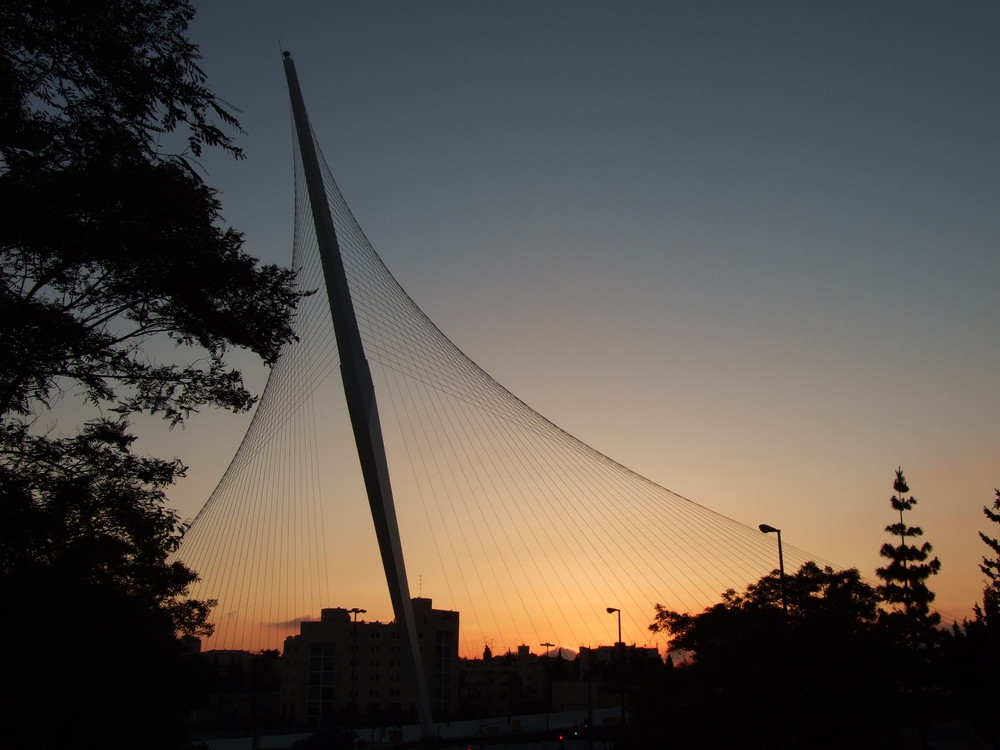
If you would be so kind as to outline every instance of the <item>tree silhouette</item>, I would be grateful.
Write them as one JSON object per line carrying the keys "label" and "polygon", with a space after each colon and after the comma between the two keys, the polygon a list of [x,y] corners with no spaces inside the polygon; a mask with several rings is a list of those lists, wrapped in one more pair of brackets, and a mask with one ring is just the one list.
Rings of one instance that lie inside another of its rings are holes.
{"label": "tree silhouette", "polygon": [[[877,623],[877,601],[874,589],[862,580],[857,569],[838,571],[809,562],[785,579],[789,613],[783,612],[780,574],[775,570],[740,593],[732,590],[723,593],[721,602],[697,614],[682,614],[658,605],[650,629],[669,636],[672,649],[687,656],[665,674],[664,704],[658,712],[650,712],[653,735],[669,723],[676,742],[687,741],[701,747],[782,746],[781,736],[796,735],[801,747],[840,747],[866,738],[880,719],[878,707],[883,700],[878,672],[884,658]],[[832,712],[840,718],[830,723]]]}
{"label": "tree silhouette", "polygon": [[[243,251],[241,234],[223,226],[219,199],[198,175],[191,160],[213,146],[240,158],[241,151],[221,128],[239,128],[231,108],[213,95],[198,64],[198,50],[184,35],[194,12],[189,0],[21,0],[0,5],[0,235],[0,597],[0,636],[16,646],[7,677],[18,689],[8,704],[3,741],[22,748],[78,746],[171,748],[183,745],[184,694],[175,633],[207,633],[210,603],[185,599],[196,573],[169,559],[184,526],[165,505],[165,489],[185,471],[181,462],[135,455],[128,417],[139,412],[161,416],[174,425],[206,405],[245,411],[255,400],[225,355],[241,347],[272,363],[291,336],[291,315],[298,298],[291,271],[261,264]],[[49,408],[70,399],[86,410],[76,431],[55,432]]]}
{"label": "tree silhouette", "polygon": [[920,545],[908,541],[923,535],[921,527],[906,525],[903,513],[911,510],[918,503],[913,496],[904,497],[910,491],[901,468],[897,469],[893,485],[894,493],[890,499],[891,507],[899,513],[899,521],[885,527],[885,531],[900,538],[899,544],[884,543],[880,550],[880,556],[888,560],[888,564],[876,570],[876,574],[884,583],[878,587],[879,597],[891,607],[884,613],[887,621],[896,625],[904,637],[917,640],[932,638],[933,628],[940,623],[940,614],[930,611],[930,605],[936,595],[927,587],[927,579],[940,571],[940,562],[937,558],[929,559],[932,548],[928,541]]}
{"label": "tree silhouette", "polygon": [[[974,619],[953,628],[953,637],[948,645],[948,675],[952,691],[956,697],[956,704],[962,707],[964,715],[984,739],[996,746],[1000,743],[1000,727],[995,720],[996,706],[996,680],[1000,670],[1000,542],[980,531],[979,536],[994,554],[993,558],[984,556],[980,569],[987,577],[982,603],[974,605]],[[990,521],[1000,524],[1000,490],[996,490],[992,510],[988,505],[982,509]]]}
{"label": "tree silhouette", "polygon": [[[253,402],[238,372],[225,364],[224,356],[230,347],[246,347],[271,363],[291,334],[289,308],[296,300],[289,271],[261,264],[241,251],[242,235],[220,227],[220,203],[187,161],[206,145],[217,145],[239,156],[240,152],[209,118],[235,125],[232,115],[212,96],[197,65],[197,49],[182,36],[193,11],[185,0],[103,0],[99,2],[23,0],[0,8],[0,203],[6,208],[0,234],[0,416],[30,416],[68,390],[95,404],[124,415],[141,409],[177,421],[206,402],[243,410]],[[146,345],[154,336],[171,338],[181,361],[155,361]],[[159,146],[182,123],[189,131],[184,154],[162,153]]]}
{"label": "tree silhouette", "polygon": [[[987,581],[983,591],[983,603],[975,605],[975,612],[978,619],[991,629],[1000,633],[1000,540],[989,536],[983,532],[979,532],[980,539],[993,551],[994,558],[984,556],[980,565],[980,569],[986,577]],[[984,506],[983,511],[985,516],[994,523],[1000,524],[1000,490],[995,490],[995,498],[992,508]]]}
{"label": "tree silhouette", "polygon": [[[940,617],[929,609],[933,597],[925,580],[940,568],[937,559],[929,560],[930,545],[913,543],[922,530],[906,525],[904,513],[916,505],[901,469],[896,472],[892,505],[901,520],[885,529],[901,542],[883,546],[883,555],[891,562],[878,571],[884,582],[876,588],[864,581],[857,570],[836,571],[810,562],[786,578],[787,614],[783,611],[780,573],[774,570],[742,591],[725,591],[720,602],[697,614],[677,612],[658,604],[650,629],[668,636],[676,665],[646,687],[630,729],[637,747],[662,742],[666,726],[672,742],[706,748],[755,747],[890,748],[931,745],[933,727],[946,726],[996,742],[1000,735],[995,722],[996,676],[1000,667],[1000,640],[981,617],[949,632],[934,628]],[[1000,523],[1000,492],[992,509],[984,509],[989,520]],[[999,569],[984,557],[982,569],[992,583]],[[987,535],[982,535],[991,550],[1000,552]]]}

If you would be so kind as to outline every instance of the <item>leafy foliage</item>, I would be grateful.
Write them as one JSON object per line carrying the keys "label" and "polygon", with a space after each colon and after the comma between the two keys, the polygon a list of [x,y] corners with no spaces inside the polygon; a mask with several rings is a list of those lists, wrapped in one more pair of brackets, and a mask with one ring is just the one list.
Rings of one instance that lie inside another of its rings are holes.
{"label": "leafy foliage", "polygon": [[[197,574],[171,558],[184,527],[165,503],[165,489],[185,471],[179,462],[135,455],[128,417],[139,412],[158,415],[175,425],[206,405],[245,411],[254,401],[239,372],[226,362],[227,353],[241,347],[272,363],[292,336],[291,315],[299,297],[291,271],[261,264],[242,250],[242,235],[223,225],[220,202],[190,164],[209,146],[239,157],[243,154],[222,128],[239,130],[233,110],[213,94],[198,63],[199,51],[184,35],[195,10],[188,0],[21,0],[0,5],[0,227],[0,591],[9,605],[0,616],[0,635],[23,648],[11,663],[13,681],[26,692],[4,734],[20,747],[66,746],[64,741],[44,736],[42,717],[59,710],[74,729],[74,746],[177,747],[183,743],[184,694],[176,633],[206,634],[211,602],[185,598]],[[37,429],[47,411],[65,396],[83,401],[96,416],[69,436]]]}
{"label": "leafy foliage", "polygon": [[[158,144],[178,127],[187,129],[187,153],[198,155],[204,146],[218,146],[237,156],[242,153],[212,120],[238,127],[233,115],[207,88],[196,48],[183,35],[194,10],[186,0],[27,0],[0,7],[0,200],[8,211],[0,230],[0,450],[0,464],[13,513],[40,538],[23,545],[20,553],[49,564],[90,543],[95,565],[123,570],[120,584],[151,576],[178,542],[178,520],[163,509],[163,489],[184,472],[179,463],[132,457],[125,417],[138,411],[162,415],[174,425],[206,404],[244,411],[254,403],[239,372],[225,363],[231,347],[245,347],[272,363],[291,334],[291,312],[298,298],[291,271],[261,264],[243,252],[241,235],[221,227],[220,203],[181,156],[159,153]],[[117,418],[99,418],[73,439],[35,434],[29,425],[66,392]],[[176,566],[159,571],[162,608],[195,577]],[[104,554],[129,558],[127,567],[102,560]],[[113,463],[117,482],[101,477]],[[17,558],[15,538],[4,554]],[[143,560],[143,573],[124,573]],[[59,535],[75,535],[69,545],[58,542]]]}
{"label": "leafy foliage", "polygon": [[212,628],[204,621],[212,602],[181,600],[197,576],[179,562],[167,562],[168,555],[176,548],[180,526],[176,513],[164,506],[164,488],[184,471],[179,462],[136,456],[129,449],[135,438],[127,433],[123,421],[98,420],[87,424],[77,436],[56,439],[31,435],[23,424],[2,425],[0,432],[0,573],[6,581],[50,577],[61,587],[103,587],[115,589],[150,608],[169,614],[179,632],[190,635],[208,635]]}
{"label": "leafy foliage", "polygon": [[[686,739],[702,747],[726,747],[778,742],[780,734],[796,735],[803,747],[839,746],[864,736],[876,719],[872,710],[876,681],[864,678],[882,659],[881,638],[876,629],[877,601],[874,589],[862,579],[857,569],[838,571],[809,562],[786,578],[788,613],[783,612],[779,572],[775,571],[738,593],[732,589],[722,594],[722,601],[698,614],[680,614],[657,604],[651,630],[668,635],[672,650],[690,657],[670,673],[673,696],[671,727],[696,727]],[[833,727],[827,719],[831,712],[852,714],[852,722],[837,721]],[[662,711],[656,720],[662,725],[665,718]]]}
{"label": "leafy foliage", "polygon": [[[181,155],[159,153],[160,140],[180,125],[188,127],[187,153],[198,156],[205,145],[217,145],[239,156],[240,152],[209,118],[234,126],[236,121],[205,85],[196,48],[182,36],[194,10],[182,0],[122,0],[94,2],[45,2],[34,0],[4,5],[0,12],[0,199],[7,210],[0,236],[0,361],[0,415],[31,413],[65,388],[77,388],[93,404],[106,404],[123,414],[138,410],[164,414],[175,422],[202,404],[213,403],[240,411],[253,403],[238,372],[226,366],[223,357],[230,346],[246,347],[272,363],[291,334],[288,311],[296,300],[291,271],[261,264],[241,251],[241,234],[220,228],[220,202]],[[186,363],[156,363],[148,360],[148,341],[165,334],[190,355]]]}
{"label": "leafy foliage", "polygon": [[23,0],[6,4],[0,12],[2,124],[0,145],[7,160],[17,151],[44,154],[45,161],[56,169],[89,157],[156,158],[161,135],[186,127],[188,148],[197,157],[205,146],[218,146],[240,158],[242,152],[212,119],[216,118],[223,126],[238,129],[238,123],[228,106],[216,98],[207,85],[205,73],[198,67],[199,51],[184,35],[195,11],[188,0]]}
{"label": "leafy foliage", "polygon": [[[129,449],[133,439],[121,421],[100,420],[88,424],[74,437],[50,438],[28,434],[25,425],[5,424],[0,431],[0,590],[9,604],[0,617],[0,636],[18,646],[7,661],[8,674],[19,686],[8,705],[7,739],[16,747],[62,747],[67,740],[59,735],[61,727],[72,727],[72,743],[92,747],[91,728],[103,735],[99,746],[180,747],[183,741],[184,674],[174,633],[204,635],[212,630],[206,619],[213,602],[185,598],[196,574],[180,563],[166,560],[177,544],[179,525],[175,514],[163,506],[163,490],[183,469],[178,462],[135,456]],[[46,725],[42,716],[55,713],[59,721]]]}
{"label": "leafy foliage", "polygon": [[[972,744],[978,737],[996,744],[1000,737],[995,718],[996,676],[1000,670],[1000,638],[991,615],[985,613],[1000,570],[992,558],[984,558],[981,569],[988,579],[983,609],[977,609],[977,619],[947,631],[935,628],[939,616],[928,609],[934,595],[926,589],[926,578],[939,570],[938,560],[929,560],[930,546],[910,543],[922,530],[904,523],[903,514],[915,505],[902,470],[896,470],[892,506],[901,520],[885,529],[900,539],[900,546],[884,545],[883,554],[891,563],[878,571],[885,583],[875,588],[862,580],[857,570],[837,571],[808,563],[786,579],[789,611],[783,614],[780,575],[776,570],[742,591],[727,590],[719,603],[697,614],[675,612],[658,604],[650,629],[668,636],[674,654],[684,656],[656,687],[656,695],[640,696],[632,736],[647,745],[663,738],[663,726],[670,726],[671,742],[707,748],[796,746],[813,748],[929,746],[935,726],[968,733]],[[989,520],[1000,523],[1000,490],[993,508],[983,508]],[[1000,556],[1000,543],[982,533],[983,541]]]}
{"label": "leafy foliage", "polygon": [[699,615],[683,614],[671,611],[659,604],[655,605],[656,614],[650,630],[668,635],[673,648],[692,652],[696,661],[710,660],[717,651],[729,651],[734,637],[744,640],[747,647],[760,647],[753,641],[764,636],[753,629],[784,634],[799,630],[825,630],[828,637],[838,633],[855,634],[872,627],[877,618],[877,601],[875,590],[861,579],[860,573],[855,569],[836,571],[829,567],[821,568],[814,562],[807,562],[794,574],[786,577],[786,587],[789,608],[786,616],[782,609],[780,574],[775,571],[748,586],[745,592],[739,593],[731,589],[722,594],[722,602],[707,609]]}

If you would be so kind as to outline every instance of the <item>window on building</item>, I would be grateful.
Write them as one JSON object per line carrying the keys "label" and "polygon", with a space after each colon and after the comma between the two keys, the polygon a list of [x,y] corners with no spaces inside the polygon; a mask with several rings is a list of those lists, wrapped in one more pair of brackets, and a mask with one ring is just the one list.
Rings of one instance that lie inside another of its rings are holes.
{"label": "window on building", "polygon": [[438,631],[435,635],[435,674],[433,690],[435,707],[438,710],[446,710],[449,706],[451,699],[452,675],[452,656],[454,652],[454,633],[450,631]]}
{"label": "window on building", "polygon": [[332,713],[336,670],[335,643],[311,643],[309,647],[306,700],[306,711],[307,721],[310,726],[319,727]]}

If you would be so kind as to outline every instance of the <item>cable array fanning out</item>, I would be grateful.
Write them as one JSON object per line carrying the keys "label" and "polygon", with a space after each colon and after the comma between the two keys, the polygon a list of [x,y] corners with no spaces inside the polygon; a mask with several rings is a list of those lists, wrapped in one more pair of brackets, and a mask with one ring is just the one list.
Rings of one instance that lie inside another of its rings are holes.
{"label": "cable array fanning out", "polygon": [[[699,612],[731,588],[738,590],[777,567],[774,539],[687,499],[643,477],[568,434],[505,389],[458,349],[428,318],[392,276],[360,228],[324,162],[323,175],[364,345],[375,383],[408,573],[437,608],[460,611],[462,656],[476,656],[488,642],[497,652],[550,642],[570,649],[611,643],[616,637],[605,607],[620,608],[625,642],[662,646],[648,630],[656,602],[678,611]],[[373,618],[391,619],[391,608],[340,383],[338,353],[301,172],[297,164],[293,262],[301,288],[316,292],[304,299],[296,316],[297,337],[273,368],[249,428],[224,476],[187,531],[177,556],[202,576],[191,595],[219,601],[212,615],[216,630],[204,647],[252,650],[278,648],[303,619],[317,619],[322,608],[363,606]],[[784,551],[789,572],[813,557],[787,545]]]}

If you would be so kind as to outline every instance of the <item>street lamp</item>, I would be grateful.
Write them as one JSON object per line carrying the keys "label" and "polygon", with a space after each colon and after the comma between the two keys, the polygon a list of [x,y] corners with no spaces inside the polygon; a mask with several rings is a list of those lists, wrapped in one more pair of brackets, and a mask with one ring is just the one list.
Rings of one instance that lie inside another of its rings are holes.
{"label": "street lamp", "polygon": [[609,614],[616,613],[618,624],[618,640],[617,644],[619,651],[620,672],[619,676],[620,688],[621,724],[624,732],[626,721],[625,694],[624,680],[625,672],[624,666],[625,658],[624,645],[621,634],[621,609],[607,606],[606,611]]}
{"label": "street lamp", "polygon": [[619,644],[622,640],[621,635],[621,613],[620,609],[611,607],[607,607],[606,610],[608,614],[617,613],[618,625],[618,640]]}
{"label": "street lamp", "polygon": [[[546,715],[546,731],[549,731],[549,723],[552,699],[552,671],[551,666],[546,672],[548,687],[548,691]],[[551,649],[555,644],[551,643],[542,643],[541,646],[547,649],[546,655],[550,657]]]}
{"label": "street lamp", "polygon": [[783,551],[781,537],[781,530],[766,524],[760,524],[758,528],[762,533],[776,533],[777,535],[779,558],[779,570],[783,609],[786,616],[788,611],[787,604],[787,596],[785,576],[783,560]]}
{"label": "street lamp", "polygon": [[357,697],[356,675],[358,655],[357,632],[357,615],[366,613],[365,609],[355,607],[347,611],[353,615],[352,636],[351,682],[351,694],[350,711],[352,719],[357,706]]}

